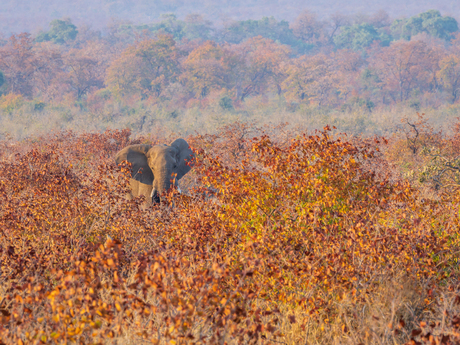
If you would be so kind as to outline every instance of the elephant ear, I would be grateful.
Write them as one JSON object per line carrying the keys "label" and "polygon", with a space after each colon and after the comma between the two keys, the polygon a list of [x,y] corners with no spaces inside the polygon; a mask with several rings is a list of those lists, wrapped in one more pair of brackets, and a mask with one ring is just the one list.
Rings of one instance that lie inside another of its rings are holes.
{"label": "elephant ear", "polygon": [[195,155],[188,144],[184,139],[179,138],[173,142],[170,146],[177,150],[176,157],[177,163],[176,168],[174,171],[177,175],[177,180],[181,179],[184,175],[190,171],[193,164]]}
{"label": "elephant ear", "polygon": [[149,166],[146,154],[152,147],[152,145],[142,144],[144,145],[134,145],[128,146],[118,152],[115,158],[116,163],[119,164],[124,161],[127,161],[131,163],[132,173],[132,178],[144,184],[153,185],[154,176],[152,171]]}

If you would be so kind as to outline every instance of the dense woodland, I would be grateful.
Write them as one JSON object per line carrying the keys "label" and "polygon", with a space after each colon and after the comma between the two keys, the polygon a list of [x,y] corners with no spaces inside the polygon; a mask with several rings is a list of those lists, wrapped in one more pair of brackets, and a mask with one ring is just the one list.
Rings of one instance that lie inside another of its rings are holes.
{"label": "dense woodland", "polygon": [[245,108],[247,100],[254,99],[284,102],[286,108],[296,110],[301,106],[308,108],[345,110],[359,107],[365,112],[391,105],[403,104],[417,111],[422,107],[438,108],[458,101],[460,89],[460,40],[458,24],[454,18],[441,15],[439,11],[431,10],[411,17],[392,20],[384,10],[368,16],[333,15],[329,20],[320,20],[313,12],[305,11],[291,22],[277,20],[272,17],[265,17],[259,20],[234,21],[219,29],[198,14],[188,15],[183,21],[172,15],[166,15],[152,24],[138,25],[114,22],[103,33],[74,25],[70,19],[52,20],[49,31],[40,31],[34,36],[28,33],[14,34],[2,41],[0,49],[0,108],[4,117],[25,105],[34,111],[59,107],[78,108],[84,113],[114,113],[114,104],[125,114],[140,108],[150,108],[149,119],[164,108],[174,117],[185,109],[205,109],[211,104],[217,104],[222,112]]}

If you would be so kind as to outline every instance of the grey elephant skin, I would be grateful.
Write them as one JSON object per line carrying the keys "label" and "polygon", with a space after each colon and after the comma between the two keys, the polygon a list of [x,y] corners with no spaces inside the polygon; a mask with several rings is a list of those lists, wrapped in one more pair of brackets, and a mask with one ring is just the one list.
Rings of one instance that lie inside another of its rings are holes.
{"label": "grey elephant skin", "polygon": [[127,146],[117,153],[115,160],[117,164],[126,161],[131,163],[132,173],[130,181],[131,191],[131,197],[145,196],[147,203],[155,202],[159,202],[159,196],[170,188],[173,183],[177,185],[177,183],[184,175],[190,171],[195,157],[187,142],[181,138],[168,145],[153,145],[143,144]]}

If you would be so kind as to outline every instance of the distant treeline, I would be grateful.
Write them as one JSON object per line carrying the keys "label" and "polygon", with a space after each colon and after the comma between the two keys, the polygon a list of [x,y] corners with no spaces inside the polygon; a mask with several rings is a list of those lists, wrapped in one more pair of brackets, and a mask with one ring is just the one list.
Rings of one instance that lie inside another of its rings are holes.
{"label": "distant treeline", "polygon": [[75,26],[70,19],[52,20],[49,31],[41,31],[34,37],[28,33],[16,34],[0,43],[0,108],[8,112],[26,102],[36,102],[38,111],[47,104],[77,105],[95,112],[106,102],[117,102],[128,105],[134,102],[159,103],[170,103],[182,108],[207,105],[207,98],[219,99],[219,105],[226,111],[254,96],[281,97],[294,105],[304,103],[315,106],[344,108],[358,106],[371,111],[375,106],[399,102],[408,102],[417,109],[421,98],[435,106],[447,102],[457,102],[460,90],[460,38],[458,24],[454,18],[441,15],[439,11],[431,10],[409,18],[392,20],[384,10],[370,16],[354,16],[334,15],[328,21],[319,20],[313,12],[304,11],[291,23],[265,17],[259,20],[234,21],[219,29],[198,14],[189,15],[183,21],[171,14],[152,24],[136,25],[120,22],[114,23],[101,32]]}

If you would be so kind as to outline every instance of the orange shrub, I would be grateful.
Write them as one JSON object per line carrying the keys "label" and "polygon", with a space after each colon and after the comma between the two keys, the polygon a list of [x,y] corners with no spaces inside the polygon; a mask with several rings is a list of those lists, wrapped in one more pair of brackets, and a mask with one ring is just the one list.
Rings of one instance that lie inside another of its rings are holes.
{"label": "orange shrub", "polygon": [[0,98],[0,109],[10,114],[16,109],[20,108],[24,102],[24,100],[23,96],[19,94],[9,93],[10,94],[2,95]]}
{"label": "orange shrub", "polygon": [[[145,211],[141,210],[142,199],[125,200],[129,175],[127,166],[116,167],[112,157],[123,146],[144,140],[130,141],[128,131],[115,131],[102,134],[82,134],[64,133],[29,143],[29,150],[0,161],[0,246],[1,289],[0,294],[0,337],[5,343],[38,342],[46,343],[97,342],[126,336],[158,343],[254,343],[283,341],[283,318],[305,330],[308,323],[322,322],[326,314],[328,322],[340,322],[337,303],[346,298],[356,305],[378,297],[375,293],[382,284],[394,278],[422,283],[432,289],[457,277],[455,267],[458,242],[456,235],[458,200],[450,199],[451,208],[429,200],[421,200],[418,191],[408,183],[390,178],[390,170],[380,154],[378,142],[334,136],[329,127],[313,134],[290,132],[285,127],[261,129],[238,123],[227,127],[219,134],[186,138],[197,152],[197,163],[192,173],[198,180],[184,186],[188,193],[179,195],[174,189],[162,196],[162,202]],[[290,310],[302,310],[301,318],[294,317]]]}

